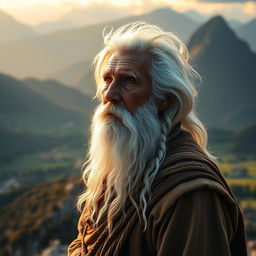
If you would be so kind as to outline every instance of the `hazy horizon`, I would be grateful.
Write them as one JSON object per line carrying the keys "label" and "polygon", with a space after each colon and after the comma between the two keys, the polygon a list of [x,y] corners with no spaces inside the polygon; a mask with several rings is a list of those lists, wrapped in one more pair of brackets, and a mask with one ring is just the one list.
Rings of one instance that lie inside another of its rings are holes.
{"label": "hazy horizon", "polygon": [[195,11],[207,18],[214,15],[219,14],[230,20],[236,20],[242,22],[246,22],[256,17],[256,2],[243,0],[238,1],[230,0],[169,0],[171,1],[161,0],[157,1],[151,0],[125,0],[120,3],[116,0],[86,0],[88,1],[80,0],[8,0],[10,1],[0,0],[0,9],[12,16],[18,21],[30,25],[35,25],[46,22],[50,22],[58,20],[64,15],[72,11],[86,9],[87,11],[96,12],[101,9],[106,8],[106,14],[113,16],[112,19],[119,18],[126,16],[139,14],[151,11],[154,9],[164,7],[169,7],[178,12]]}

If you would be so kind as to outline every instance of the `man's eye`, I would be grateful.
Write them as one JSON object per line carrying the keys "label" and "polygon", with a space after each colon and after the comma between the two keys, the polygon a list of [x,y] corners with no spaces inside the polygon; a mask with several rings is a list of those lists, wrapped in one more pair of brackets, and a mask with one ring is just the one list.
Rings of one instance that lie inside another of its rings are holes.
{"label": "man's eye", "polygon": [[136,82],[137,82],[135,78],[131,76],[128,76],[125,78],[125,82],[128,83],[136,84]]}
{"label": "man's eye", "polygon": [[105,79],[104,80],[105,84],[110,84],[112,82],[112,78],[108,76],[103,78]]}
{"label": "man's eye", "polygon": [[124,78],[123,81],[123,86],[127,89],[132,89],[137,86],[137,82],[135,78],[131,76],[128,76]]}

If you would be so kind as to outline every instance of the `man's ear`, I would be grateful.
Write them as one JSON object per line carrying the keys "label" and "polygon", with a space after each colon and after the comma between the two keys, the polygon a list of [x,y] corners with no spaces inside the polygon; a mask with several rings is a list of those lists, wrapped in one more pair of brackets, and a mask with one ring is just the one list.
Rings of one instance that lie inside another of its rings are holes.
{"label": "man's ear", "polygon": [[163,111],[170,107],[172,103],[173,99],[173,95],[169,93],[165,95],[164,99],[161,99],[157,98],[156,101],[156,106],[157,106],[159,111]]}

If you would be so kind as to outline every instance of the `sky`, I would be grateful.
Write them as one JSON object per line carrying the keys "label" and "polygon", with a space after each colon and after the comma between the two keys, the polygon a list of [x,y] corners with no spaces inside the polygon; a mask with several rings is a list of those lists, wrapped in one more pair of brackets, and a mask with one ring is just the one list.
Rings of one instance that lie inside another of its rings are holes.
{"label": "sky", "polygon": [[74,9],[88,8],[89,9],[102,8],[102,6],[115,7],[115,10],[128,15],[138,14],[150,11],[157,8],[169,6],[170,7],[177,11],[182,12],[190,10],[194,10],[208,17],[216,14],[220,14],[229,19],[239,20],[243,22],[247,22],[251,19],[256,18],[256,0],[246,1],[248,0],[121,0],[46,0],[0,0],[0,8],[15,17],[17,20],[30,25],[35,25],[40,23],[54,21],[58,19],[63,15]]}

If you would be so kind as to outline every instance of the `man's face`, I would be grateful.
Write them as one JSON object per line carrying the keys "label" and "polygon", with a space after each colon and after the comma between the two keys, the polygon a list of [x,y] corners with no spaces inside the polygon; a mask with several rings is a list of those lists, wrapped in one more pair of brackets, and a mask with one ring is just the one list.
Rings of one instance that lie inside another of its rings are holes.
{"label": "man's face", "polygon": [[112,55],[109,59],[107,63],[103,72],[104,85],[101,91],[103,104],[110,103],[115,104],[122,103],[125,108],[131,113],[135,113],[137,107],[142,106],[150,97],[152,93],[152,84],[151,77],[149,73],[150,59],[148,55],[142,54],[140,55],[134,52],[125,51],[127,52],[117,52]]}

